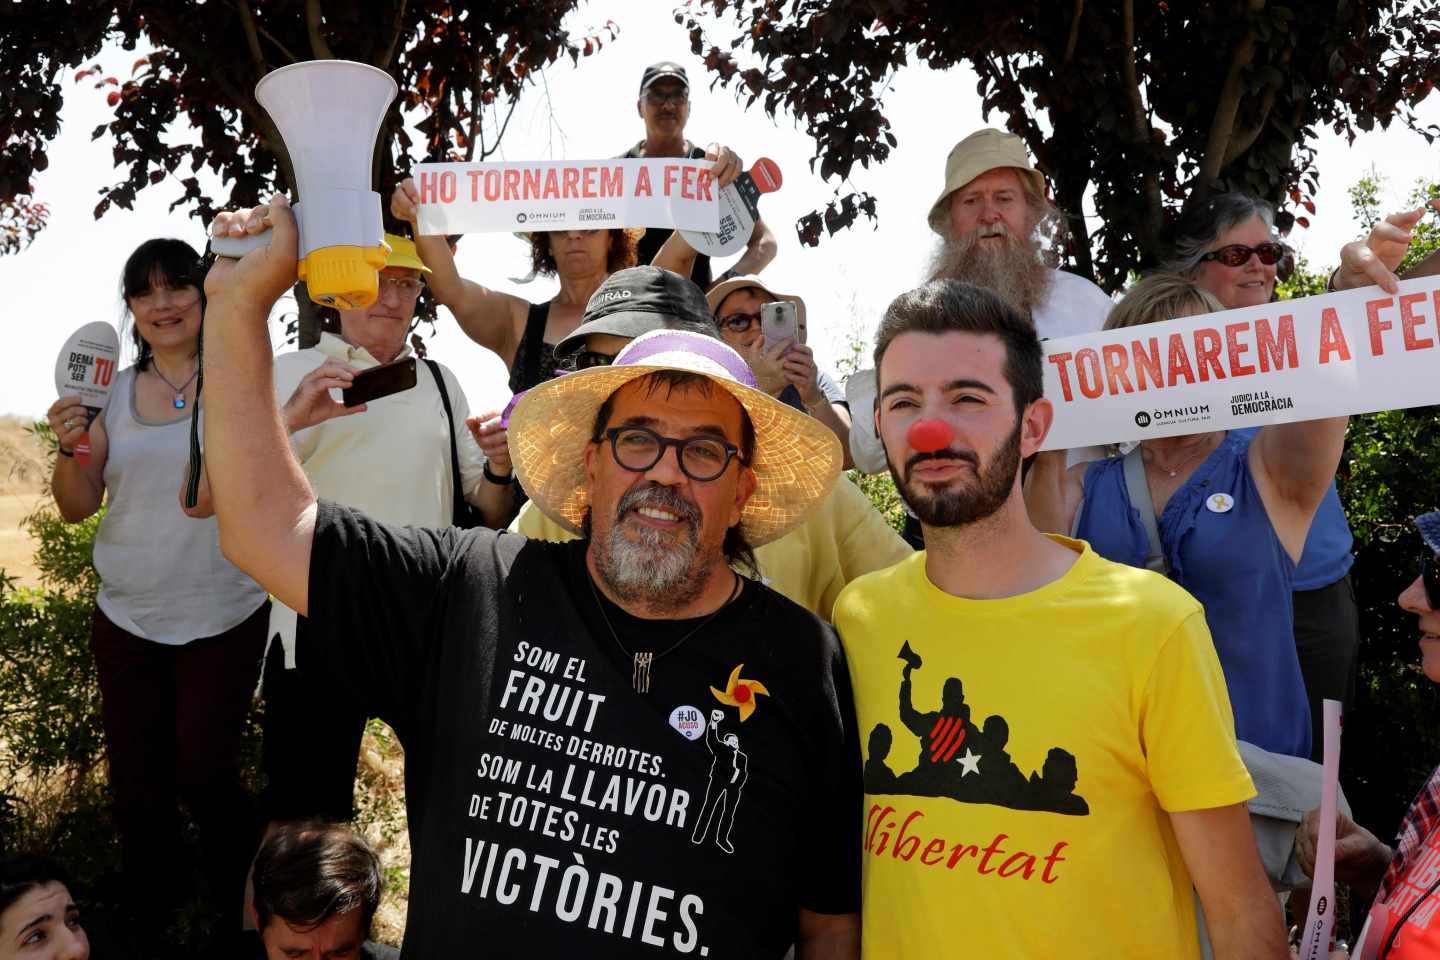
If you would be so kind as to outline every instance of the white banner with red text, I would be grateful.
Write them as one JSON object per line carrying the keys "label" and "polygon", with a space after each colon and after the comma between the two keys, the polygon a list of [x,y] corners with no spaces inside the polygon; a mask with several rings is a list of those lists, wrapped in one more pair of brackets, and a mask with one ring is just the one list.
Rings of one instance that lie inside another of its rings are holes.
{"label": "white banner with red text", "polygon": [[445,163],[421,163],[413,171],[418,193],[418,225],[421,235],[442,235],[481,232],[518,232],[637,227],[660,227],[714,232],[719,227],[718,189],[708,173],[713,161],[678,158],[573,161]]}
{"label": "white banner with red text", "polygon": [[1398,296],[1370,287],[1044,342],[1045,395],[1055,406],[1055,419],[1044,449],[1062,449],[1440,404],[1440,277],[1402,281]]}

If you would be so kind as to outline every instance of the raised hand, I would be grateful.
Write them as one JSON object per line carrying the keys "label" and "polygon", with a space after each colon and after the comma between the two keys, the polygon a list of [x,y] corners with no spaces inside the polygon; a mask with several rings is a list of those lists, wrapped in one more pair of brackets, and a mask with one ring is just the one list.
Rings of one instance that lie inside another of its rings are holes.
{"label": "raised hand", "polygon": [[207,274],[205,281],[206,294],[212,300],[224,297],[240,302],[263,306],[266,310],[297,282],[298,230],[288,199],[277,194],[269,204],[240,212],[221,212],[211,226],[210,235],[236,237],[259,234],[272,229],[269,243],[237,260],[227,257],[218,257]]}
{"label": "raised hand", "polygon": [[395,218],[416,225],[418,217],[418,191],[413,178],[407,177],[398,184],[392,193],[390,205],[392,214]]}
{"label": "raised hand", "polygon": [[[1387,292],[1393,294],[1398,292],[1398,279],[1394,273],[1404,258],[1411,242],[1413,228],[1427,212],[1425,206],[1413,210],[1392,214],[1375,224],[1365,241],[1354,241],[1343,246],[1341,252],[1341,263],[1333,279],[1334,287],[1338,290],[1377,284]],[[1440,212],[1440,200],[1431,200],[1428,206]]]}
{"label": "raised hand", "polygon": [[507,440],[508,434],[498,411],[470,417],[466,421],[466,425],[487,460],[490,472],[498,476],[509,476],[513,470]]}
{"label": "raised hand", "polygon": [[735,180],[743,170],[740,157],[731,149],[717,143],[711,143],[706,150],[705,159],[712,160],[713,164],[709,172],[719,187],[723,188]]}

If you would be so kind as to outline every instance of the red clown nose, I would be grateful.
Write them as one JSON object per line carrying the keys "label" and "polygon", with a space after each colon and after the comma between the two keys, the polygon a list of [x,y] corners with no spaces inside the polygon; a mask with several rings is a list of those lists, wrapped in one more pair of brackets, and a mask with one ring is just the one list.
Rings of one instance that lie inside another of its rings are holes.
{"label": "red clown nose", "polygon": [[925,420],[914,423],[907,433],[907,442],[912,449],[921,453],[932,453],[949,447],[954,435],[952,427],[944,420]]}

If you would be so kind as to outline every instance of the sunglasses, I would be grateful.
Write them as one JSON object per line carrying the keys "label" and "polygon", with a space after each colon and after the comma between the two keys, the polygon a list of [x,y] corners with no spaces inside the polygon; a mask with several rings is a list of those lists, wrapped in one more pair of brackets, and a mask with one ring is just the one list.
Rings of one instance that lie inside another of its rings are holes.
{"label": "sunglasses", "polygon": [[1440,563],[1433,554],[1428,551],[1422,554],[1420,575],[1424,586],[1429,608],[1433,610],[1440,610]]}
{"label": "sunglasses", "polygon": [[1200,257],[1201,262],[1214,261],[1231,268],[1241,267],[1248,263],[1252,255],[1259,257],[1261,263],[1267,266],[1275,265],[1283,259],[1288,251],[1285,245],[1277,242],[1267,242],[1254,246],[1239,244],[1230,244],[1204,254]]}
{"label": "sunglasses", "polygon": [[615,359],[615,355],[602,353],[590,350],[582,350],[565,357],[556,364],[559,368],[570,371],[575,371],[598,367],[612,365]]}
{"label": "sunglasses", "polygon": [[726,329],[738,334],[742,334],[746,332],[753,326],[760,323],[760,315],[756,313],[733,313],[719,319],[718,323],[722,329]]}

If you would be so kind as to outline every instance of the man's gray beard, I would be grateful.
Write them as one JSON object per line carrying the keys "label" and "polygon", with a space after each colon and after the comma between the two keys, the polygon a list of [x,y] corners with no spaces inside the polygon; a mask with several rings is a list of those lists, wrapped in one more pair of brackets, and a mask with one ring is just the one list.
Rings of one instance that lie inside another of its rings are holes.
{"label": "man's gray beard", "polygon": [[1005,241],[998,248],[994,245],[980,246],[981,230],[994,228],[977,228],[956,239],[947,236],[941,240],[931,260],[928,279],[952,279],[968,283],[991,291],[1013,307],[1032,318],[1036,308],[1046,300],[1052,280],[1051,270],[1039,257],[1038,252],[1031,241],[1021,241],[1001,225]]}
{"label": "man's gray beard", "polygon": [[[596,571],[611,595],[621,602],[661,610],[677,610],[686,607],[699,597],[708,579],[709,567],[701,560],[699,538],[700,513],[670,488],[650,485],[631,492],[622,498],[612,523],[603,534],[596,532],[592,537]],[[648,506],[676,513],[689,524],[677,540],[654,528],[638,525],[623,534],[617,529],[626,512],[641,506]],[[635,533],[634,541],[628,534]]]}

